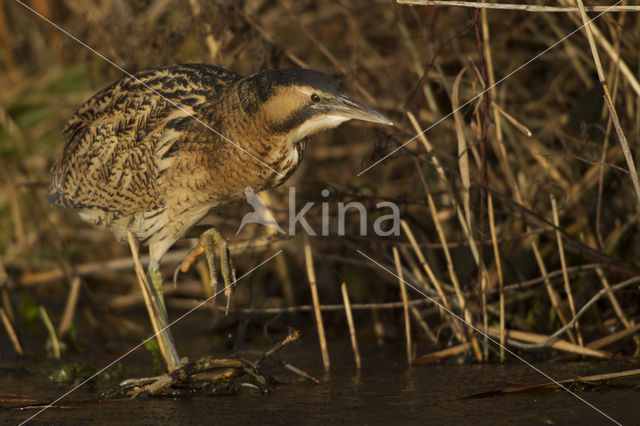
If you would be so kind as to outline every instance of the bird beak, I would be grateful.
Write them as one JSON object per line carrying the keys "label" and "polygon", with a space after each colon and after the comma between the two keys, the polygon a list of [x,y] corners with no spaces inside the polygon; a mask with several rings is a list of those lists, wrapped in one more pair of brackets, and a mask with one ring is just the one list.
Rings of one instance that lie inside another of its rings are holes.
{"label": "bird beak", "polygon": [[339,117],[343,117],[347,119],[353,119],[376,123],[393,126],[393,122],[374,110],[358,102],[351,99],[343,95],[326,100],[324,106],[327,110],[329,114]]}

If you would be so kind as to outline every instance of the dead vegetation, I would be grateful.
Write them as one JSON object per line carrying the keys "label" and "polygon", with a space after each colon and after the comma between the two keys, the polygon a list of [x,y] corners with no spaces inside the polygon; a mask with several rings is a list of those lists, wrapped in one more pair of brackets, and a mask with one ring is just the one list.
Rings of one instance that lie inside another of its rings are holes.
{"label": "dead vegetation", "polygon": [[[279,223],[288,224],[289,186],[296,187],[296,212],[309,201],[315,204],[304,217],[319,236],[303,240],[300,226],[294,238],[280,238],[267,228],[250,225],[235,238],[246,204],[232,205],[208,218],[229,238],[239,277],[282,248],[283,252],[238,283],[228,314],[263,322],[274,313],[283,328],[290,312],[315,310],[325,370],[331,365],[322,320],[344,325],[344,331],[330,336],[352,340],[358,364],[357,338],[371,334],[381,343],[406,347],[408,361],[423,364],[458,355],[479,363],[509,357],[493,340],[524,356],[530,351],[598,358],[637,357],[640,352],[639,318],[640,190],[635,162],[640,146],[640,86],[638,82],[640,14],[626,3],[606,12],[594,2],[559,0],[552,7],[532,0],[528,11],[488,4],[485,9],[456,7],[456,1],[438,1],[439,7],[394,4],[389,1],[270,1],[136,0],[85,1],[41,0],[28,3],[33,12],[13,0],[0,4],[0,166],[4,191],[0,192],[0,318],[7,333],[1,339],[20,355],[26,350],[20,340],[29,301],[37,307],[57,357],[78,321],[89,324],[97,336],[144,335],[147,330],[120,313],[126,309],[143,309],[127,247],[114,242],[110,233],[90,228],[71,211],[57,210],[44,203],[50,165],[61,146],[64,123],[85,99],[123,74],[114,64],[130,72],[173,63],[210,62],[248,75],[263,68],[310,67],[332,74],[350,94],[395,120],[393,131],[350,125],[312,140],[300,170],[285,185],[263,195]],[[177,288],[167,285],[168,306],[181,314],[208,299],[207,274],[200,263],[196,273],[180,277]],[[380,201],[394,201],[401,209],[400,237],[378,237],[371,231]],[[351,211],[345,236],[338,235],[336,205],[358,200],[368,207],[366,219]],[[164,266],[177,266],[190,244],[182,241],[165,259]],[[332,214],[328,235],[320,236],[323,202]],[[214,321],[222,321],[224,306],[215,309],[208,304]],[[360,235],[360,221],[366,221],[367,235]],[[52,20],[69,35],[42,20]]]}

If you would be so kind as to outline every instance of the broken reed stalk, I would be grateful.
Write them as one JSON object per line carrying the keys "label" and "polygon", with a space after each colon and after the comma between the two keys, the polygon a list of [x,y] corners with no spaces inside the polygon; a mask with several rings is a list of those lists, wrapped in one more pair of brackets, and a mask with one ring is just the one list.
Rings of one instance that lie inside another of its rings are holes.
{"label": "broken reed stalk", "polygon": [[[507,338],[507,343],[512,346],[529,349],[534,348],[540,349],[546,347],[552,348],[566,352],[576,353],[585,356],[589,356],[602,359],[610,358],[613,355],[610,353],[581,346],[556,338],[550,340],[550,336],[517,330],[506,330]],[[497,337],[501,331],[498,328],[490,326],[488,331],[490,335]],[[519,342],[529,342],[534,344],[524,344]]]}
{"label": "broken reed stalk", "polygon": [[403,276],[403,272],[398,250],[396,246],[393,246],[392,248],[396,272],[398,278],[403,306],[404,318],[407,358],[408,364],[411,365],[413,360],[412,351],[412,346],[409,311],[406,285]]}
{"label": "broken reed stalk", "polygon": [[44,324],[49,336],[52,346],[53,354],[55,359],[60,359],[61,355],[61,347],[59,339],[51,320],[44,306],[40,305],[38,309],[40,317]]}
{"label": "broken reed stalk", "polygon": [[330,372],[330,363],[324,327],[322,319],[316,282],[316,278],[315,273],[311,248],[307,234],[304,232],[304,249],[307,274],[310,286],[316,323],[324,368],[325,372]]}
{"label": "broken reed stalk", "polygon": [[[488,195],[488,210],[490,230],[491,237],[496,270],[498,278],[499,290],[499,304],[500,344],[500,361],[503,362],[505,357],[504,349],[505,341],[505,310],[504,285],[501,262],[495,226],[495,221],[492,197],[490,193]],[[486,293],[483,291],[483,306],[486,306]],[[484,325],[486,334],[488,329],[488,325],[485,321]]]}
{"label": "broken reed stalk", "polygon": [[[417,6],[433,6],[458,7],[487,9],[504,10],[510,10],[539,13],[562,13],[575,12],[579,11],[579,7],[565,6],[552,6],[521,4],[495,3],[457,0],[396,0],[398,4]],[[640,12],[640,6],[614,5],[608,6],[587,6],[583,8],[590,12]]]}
{"label": "broken reed stalk", "polygon": [[80,277],[76,275],[71,282],[71,288],[67,298],[67,300],[64,312],[58,328],[58,333],[63,337],[70,329],[75,313],[81,285],[81,281]]}
{"label": "broken reed stalk", "polygon": [[361,360],[357,340],[357,336],[355,330],[351,307],[346,284],[344,281],[341,285],[341,290],[344,303],[344,307],[348,325],[352,348],[354,354],[355,362],[357,369],[361,369]]}
{"label": "broken reed stalk", "polygon": [[424,365],[438,362],[448,358],[456,356],[470,349],[471,347],[471,343],[467,342],[438,351],[419,356],[414,361],[414,365]]}
{"label": "broken reed stalk", "polygon": [[[576,313],[575,306],[570,283],[569,274],[568,276],[566,261],[561,232],[559,231],[560,227],[556,200],[554,196],[550,195],[554,227],[557,229],[555,230],[559,255],[563,274],[564,286],[571,312],[572,318],[575,318]],[[575,331],[578,339],[578,343],[580,346],[584,345],[577,320],[575,323]]]}
{"label": "broken reed stalk", "polygon": [[25,355],[23,349],[17,334],[4,308],[0,308],[0,319],[2,322],[12,343],[14,350],[17,355],[21,356]]}

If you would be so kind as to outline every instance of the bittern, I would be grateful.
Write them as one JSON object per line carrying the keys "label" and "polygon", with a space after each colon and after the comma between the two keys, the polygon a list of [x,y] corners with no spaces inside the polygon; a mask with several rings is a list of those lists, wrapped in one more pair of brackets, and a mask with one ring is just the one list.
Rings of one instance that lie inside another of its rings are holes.
{"label": "bittern", "polygon": [[[247,187],[256,192],[282,184],[296,170],[302,159],[307,137],[353,119],[388,125],[392,122],[370,108],[347,97],[336,81],[322,72],[303,69],[266,70],[246,77],[215,66],[202,64],[186,64],[153,69],[120,79],[85,102],[67,123],[63,132],[69,136],[53,168],[47,201],[55,205],[80,209],[80,216],[92,224],[112,230],[121,241],[133,235],[136,241],[148,245],[150,260],[147,271],[152,287],[139,277],[141,289],[151,302],[147,306],[168,371],[172,371],[181,364],[169,330],[159,263],[168,249],[211,210],[242,197]],[[220,249],[223,278],[227,287],[231,280],[231,267],[225,239],[214,229],[202,234],[198,248],[205,252],[209,268],[215,280],[214,247]]]}

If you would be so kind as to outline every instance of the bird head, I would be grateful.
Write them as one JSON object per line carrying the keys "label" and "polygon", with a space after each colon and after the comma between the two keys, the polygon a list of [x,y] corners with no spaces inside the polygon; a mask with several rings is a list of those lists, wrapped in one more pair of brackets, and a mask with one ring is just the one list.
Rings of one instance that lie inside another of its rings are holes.
{"label": "bird head", "polygon": [[245,112],[262,118],[270,131],[284,136],[290,145],[318,132],[336,127],[340,124],[352,119],[387,125],[393,125],[391,121],[372,109],[346,96],[337,82],[322,72],[304,69],[282,69],[264,71],[247,77],[244,82],[246,95],[241,97]]}

